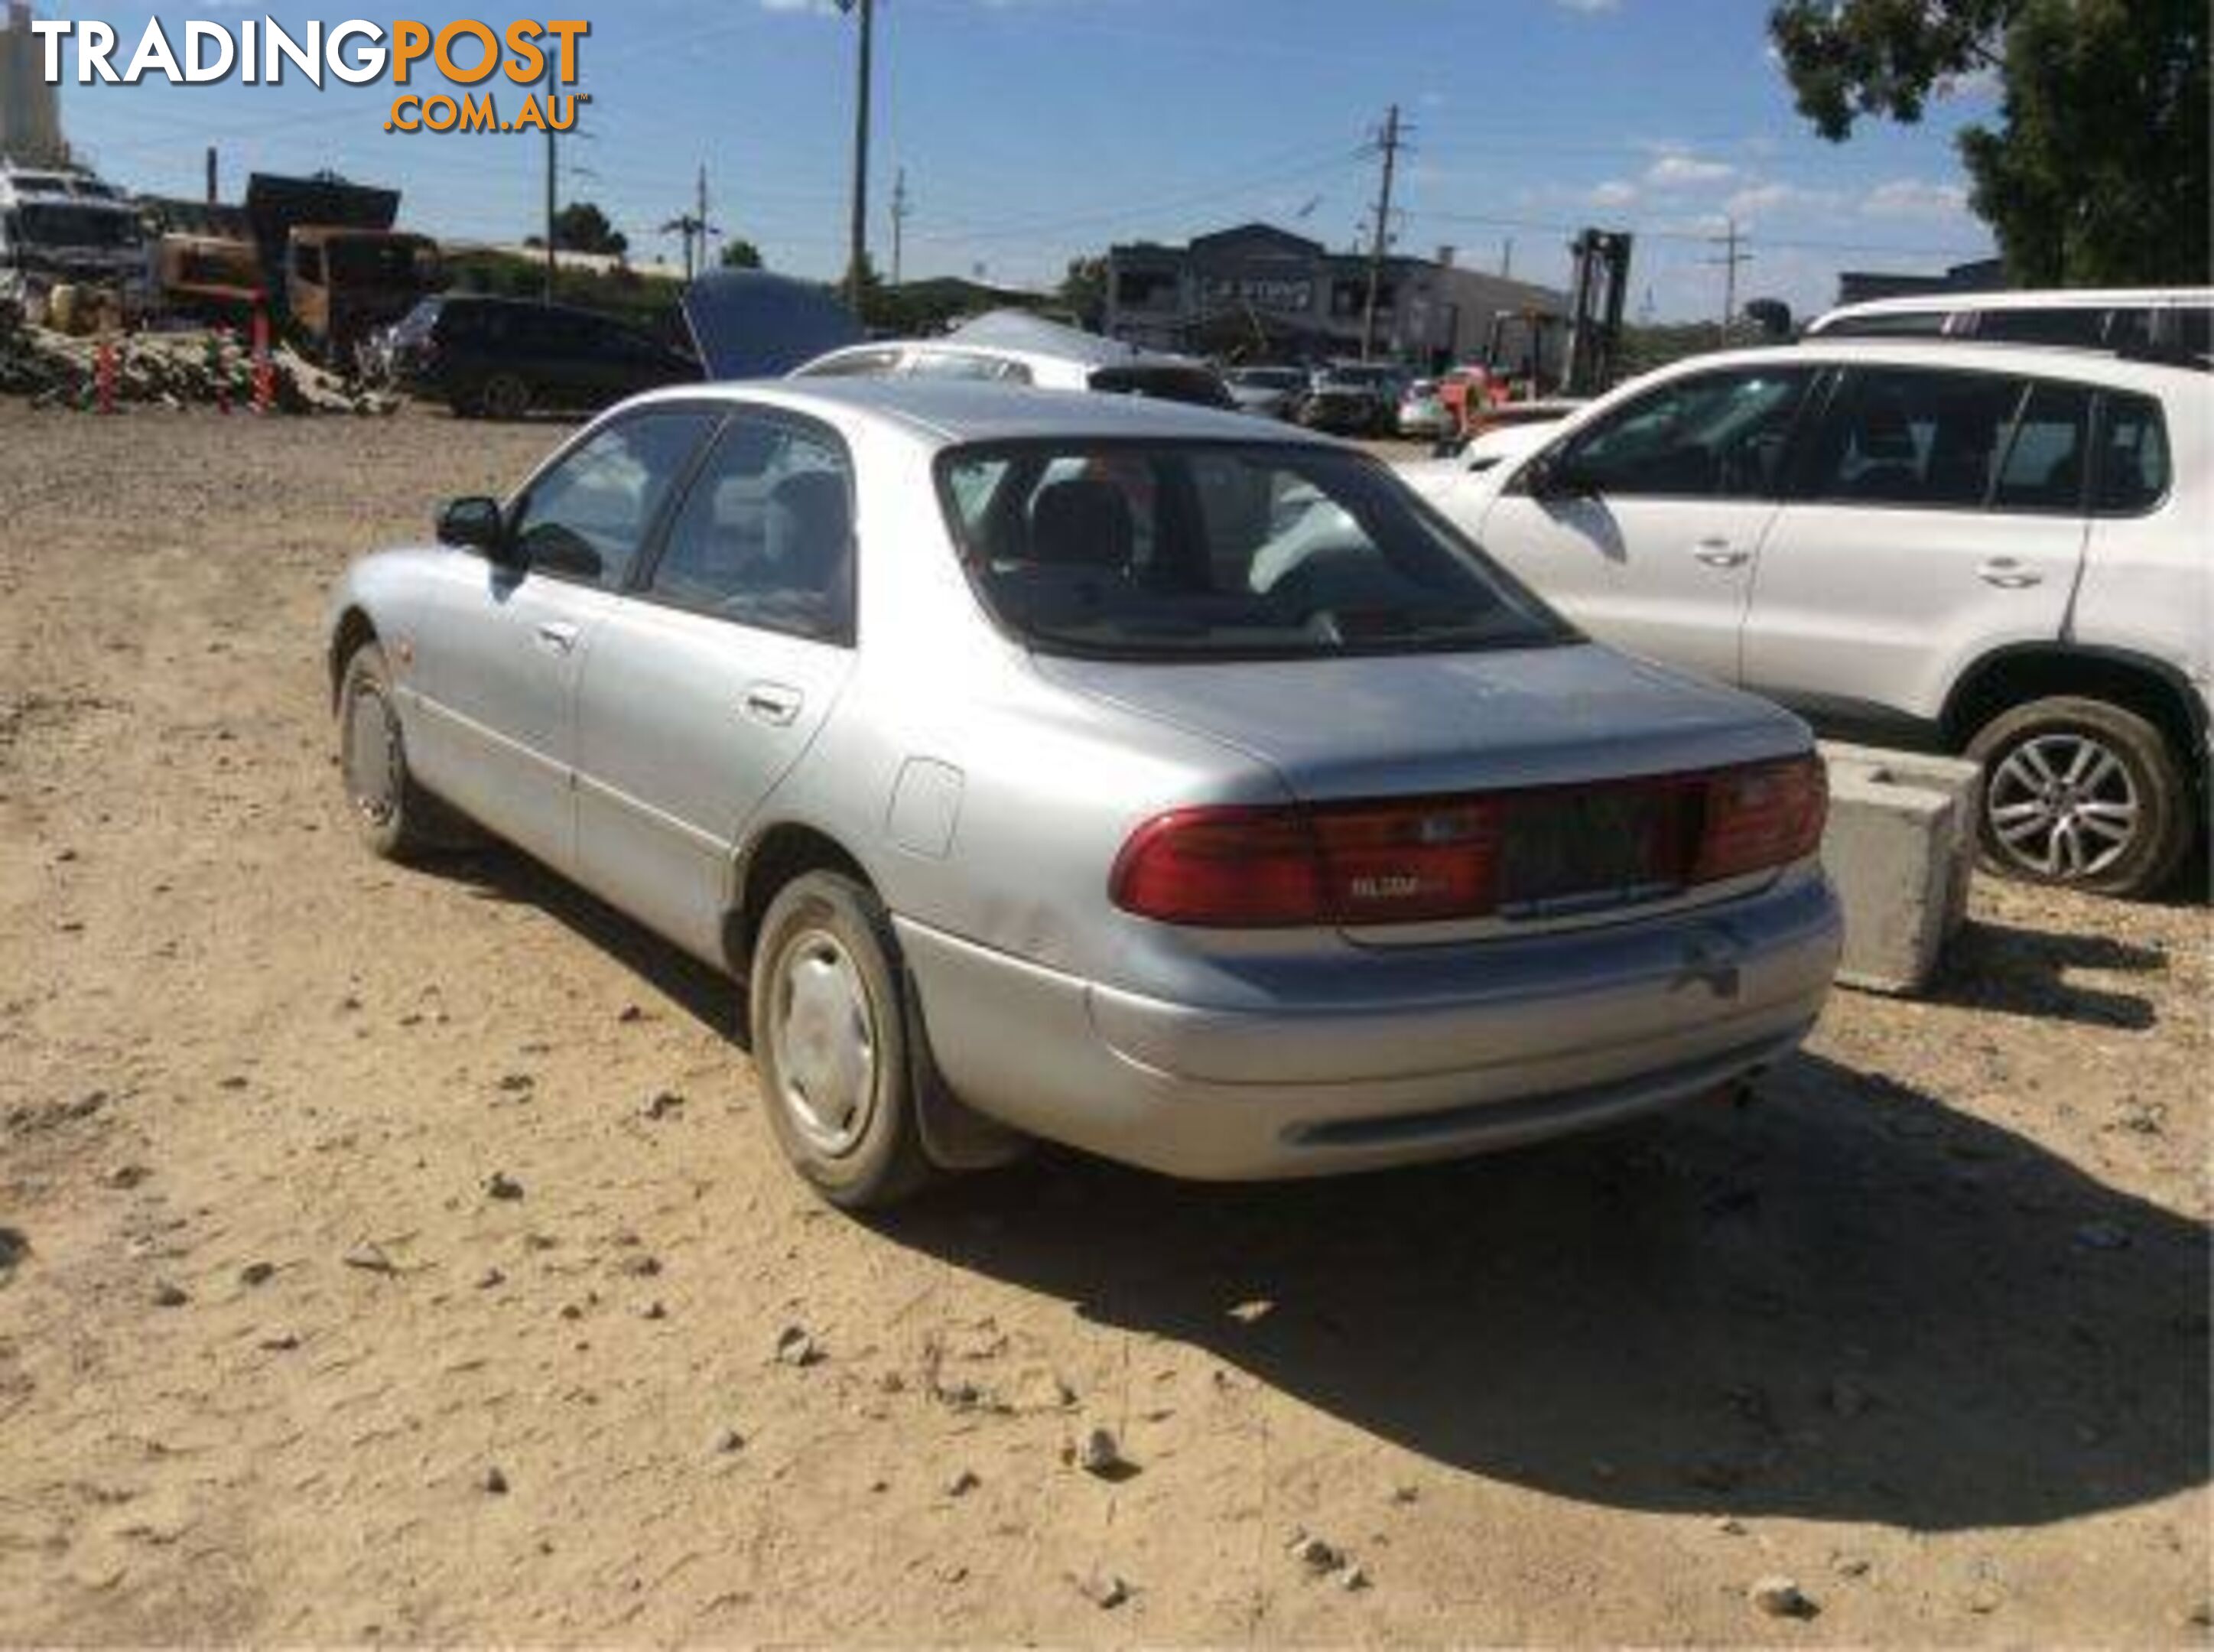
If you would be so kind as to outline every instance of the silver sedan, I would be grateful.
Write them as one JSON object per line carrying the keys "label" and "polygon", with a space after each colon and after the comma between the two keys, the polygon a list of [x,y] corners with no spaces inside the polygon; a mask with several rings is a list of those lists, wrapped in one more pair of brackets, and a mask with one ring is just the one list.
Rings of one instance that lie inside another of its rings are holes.
{"label": "silver sedan", "polygon": [[329,662],[347,795],[373,848],[406,857],[478,828],[507,840],[745,984],[753,1054],[777,1141],[804,1178],[841,1205],[882,1204],[944,1172],[996,1163],[1036,1136],[1194,1178],[1266,1178],[1359,1170],[1523,1143],[1732,1089],[1793,1050],[1824,1002],[1839,946],[1839,915],[1818,860],[1826,786],[1805,728],[1778,709],[1592,645],[1356,450],[1222,413],[1123,398],[918,381],[821,380],[698,386],[628,402],[578,434],[506,500],[460,499],[441,511],[437,544],[368,556],[344,576],[329,615]]}

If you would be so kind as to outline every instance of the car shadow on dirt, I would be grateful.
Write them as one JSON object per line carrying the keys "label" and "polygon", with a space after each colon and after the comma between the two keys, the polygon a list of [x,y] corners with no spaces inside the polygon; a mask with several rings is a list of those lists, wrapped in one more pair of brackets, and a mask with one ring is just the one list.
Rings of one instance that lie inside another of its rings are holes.
{"label": "car shadow on dirt", "polygon": [[521,854],[498,846],[449,854],[426,864],[423,870],[462,886],[476,899],[535,907],[638,976],[711,1030],[746,1047],[748,1041],[741,994],[728,978]]}
{"label": "car shadow on dirt", "polygon": [[[965,1270],[1063,1300],[1091,1322],[1193,1345],[1283,1393],[1444,1465],[1624,1508],[1877,1522],[1919,1531],[2031,1526],[2144,1502],[2205,1484],[2209,1471],[2208,1230],[2109,1186],[2035,1143],[1892,1079],[1803,1055],[1769,1078],[1750,1107],[1710,1104],[1599,1135],[1435,1168],[1276,1185],[1196,1185],[1049,1150],[873,1221],[878,1234]],[[523,857],[498,851],[452,860],[444,872],[482,898],[532,903],[653,984],[707,1027],[743,1042],[737,994],[724,978]],[[2136,968],[2126,950],[2071,961],[2100,969]]]}
{"label": "car shadow on dirt", "polygon": [[1062,1298],[1091,1320],[1196,1345],[1290,1397],[1445,1465],[1598,1503],[1643,1509],[1876,1522],[1922,1531],[2027,1526],[2140,1503],[2205,1483],[2208,1470],[2207,1236],[2205,1228],[2105,1186],[2025,1139],[1948,1109],[1939,1099],[1807,1055],[1771,1078],[1765,1098],[1741,1111],[1713,1104],[1616,1133],[1437,1169],[1276,1186],[1197,1187],[1054,1154],[880,1224],[884,1233],[960,1267]]}

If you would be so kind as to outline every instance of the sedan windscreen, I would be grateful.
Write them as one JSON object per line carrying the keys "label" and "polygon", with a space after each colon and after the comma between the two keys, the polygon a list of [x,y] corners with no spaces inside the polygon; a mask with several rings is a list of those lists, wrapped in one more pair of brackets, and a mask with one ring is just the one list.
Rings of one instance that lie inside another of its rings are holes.
{"label": "sedan windscreen", "polygon": [[942,493],[968,572],[982,601],[1005,627],[1048,652],[1143,658],[1279,658],[1532,646],[1573,638],[1571,627],[1418,503],[1382,466],[1363,455],[1318,446],[1072,443],[1004,444],[955,450],[940,459]]}

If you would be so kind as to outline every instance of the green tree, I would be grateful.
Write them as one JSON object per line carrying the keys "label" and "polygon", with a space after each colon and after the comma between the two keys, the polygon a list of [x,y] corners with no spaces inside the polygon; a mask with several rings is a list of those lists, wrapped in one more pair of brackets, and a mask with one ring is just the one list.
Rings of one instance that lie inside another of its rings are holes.
{"label": "green tree", "polygon": [[1096,328],[1104,325],[1106,308],[1108,269],[1105,259],[1099,257],[1079,257],[1070,260],[1056,296],[1061,307],[1079,318],[1084,326]]}
{"label": "green tree", "polygon": [[1995,231],[2010,277],[2029,285],[2205,285],[2210,278],[2210,24],[2205,0],[1785,0],[1771,10],[1769,28],[1802,113],[1826,138],[1844,140],[1862,116],[1918,122],[1932,94],[1961,76],[1996,73],[2002,97],[1998,126],[1969,125],[1957,141],[1972,183],[1971,206]]}
{"label": "green tree", "polygon": [[627,251],[627,238],[614,227],[596,204],[579,200],[562,207],[554,216],[552,227],[556,250],[619,256]]}
{"label": "green tree", "polygon": [[743,238],[733,237],[725,242],[719,260],[722,267],[728,269],[758,270],[765,267],[761,254],[755,244]]}

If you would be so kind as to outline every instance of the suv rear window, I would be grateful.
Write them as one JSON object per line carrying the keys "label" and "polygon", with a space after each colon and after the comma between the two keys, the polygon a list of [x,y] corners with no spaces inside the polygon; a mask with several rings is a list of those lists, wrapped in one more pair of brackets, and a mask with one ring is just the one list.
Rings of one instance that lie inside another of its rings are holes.
{"label": "suv rear window", "polygon": [[941,493],[965,567],[981,599],[1004,627],[1046,651],[1116,658],[1190,660],[1449,652],[1539,646],[1574,637],[1563,621],[1418,503],[1380,464],[1360,453],[1276,444],[1032,442],[955,449],[939,460]]}
{"label": "suv rear window", "polygon": [[2095,497],[2099,514],[2119,516],[2140,514],[2153,509],[2168,493],[2172,477],[2169,446],[2160,407],[2151,398],[2112,392],[2107,396]]}

